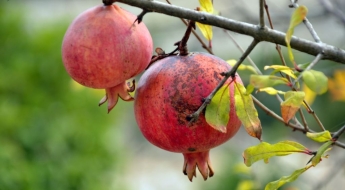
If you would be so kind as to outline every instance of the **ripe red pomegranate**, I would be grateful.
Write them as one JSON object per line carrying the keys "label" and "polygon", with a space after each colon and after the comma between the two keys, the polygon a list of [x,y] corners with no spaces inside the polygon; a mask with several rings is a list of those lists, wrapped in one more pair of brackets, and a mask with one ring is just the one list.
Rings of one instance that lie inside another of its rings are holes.
{"label": "ripe red pomegranate", "polygon": [[[143,74],[138,84],[136,93],[134,106],[136,119],[139,127],[144,136],[153,144],[163,149],[174,152],[182,153],[184,157],[183,173],[192,181],[193,176],[196,176],[196,166],[205,180],[214,174],[209,157],[209,150],[225,142],[235,135],[239,128],[241,123],[236,114],[234,102],[234,83],[230,83],[230,94],[231,102],[229,115],[230,119],[225,134],[214,129],[206,122],[204,113],[202,113],[196,122],[191,123],[185,118],[193,113],[199,108],[202,103],[202,99],[209,95],[223,77],[219,74],[228,70],[232,67],[221,59],[209,54],[201,53],[190,53],[185,56],[180,55],[167,57],[154,63]],[[241,84],[241,78],[236,74],[235,80]],[[226,82],[229,83],[231,79]]]}
{"label": "ripe red pomegranate", "polygon": [[100,105],[108,99],[108,112],[114,107],[119,97],[125,100],[130,100],[134,99],[128,94],[129,88],[125,81],[142,72],[148,65],[151,59],[153,46],[151,36],[144,23],[137,24],[135,21],[137,17],[115,5],[105,6],[97,6],[89,9],[79,15],[71,24],[65,34],[62,45],[62,59],[65,67],[69,75],[77,82],[85,86],[98,89],[102,88],[106,89],[106,97],[101,100]]}

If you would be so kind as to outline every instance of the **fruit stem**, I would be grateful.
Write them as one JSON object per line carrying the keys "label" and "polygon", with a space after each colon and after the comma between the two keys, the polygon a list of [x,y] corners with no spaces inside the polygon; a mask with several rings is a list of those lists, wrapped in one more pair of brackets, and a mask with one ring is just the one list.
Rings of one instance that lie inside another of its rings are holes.
{"label": "fruit stem", "polygon": [[195,21],[190,20],[186,31],[182,39],[178,44],[178,48],[181,56],[182,54],[183,56],[188,55],[189,51],[188,53],[187,42],[193,29],[195,29]]}
{"label": "fruit stem", "polygon": [[104,6],[108,6],[113,4],[115,1],[116,0],[102,0],[102,1],[104,5]]}

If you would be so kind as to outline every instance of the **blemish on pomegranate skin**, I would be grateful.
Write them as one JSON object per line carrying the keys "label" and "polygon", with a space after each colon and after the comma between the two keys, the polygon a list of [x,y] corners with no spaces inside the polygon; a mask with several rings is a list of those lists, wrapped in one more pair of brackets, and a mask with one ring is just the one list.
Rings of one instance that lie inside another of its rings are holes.
{"label": "blemish on pomegranate skin", "polygon": [[189,149],[188,147],[188,151],[192,152],[196,151],[196,148],[194,148],[190,147]]}

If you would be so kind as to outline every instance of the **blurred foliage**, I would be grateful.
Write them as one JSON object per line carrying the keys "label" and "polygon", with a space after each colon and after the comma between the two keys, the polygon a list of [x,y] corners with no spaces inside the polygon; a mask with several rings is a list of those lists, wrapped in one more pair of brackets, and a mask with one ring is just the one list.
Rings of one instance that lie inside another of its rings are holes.
{"label": "blurred foliage", "polygon": [[[38,190],[61,189],[65,190],[80,189],[87,190],[110,189],[112,184],[123,188],[122,184],[114,184],[116,174],[123,171],[122,160],[119,156],[122,148],[115,144],[109,144],[109,141],[120,136],[112,114],[120,114],[116,113],[107,114],[105,109],[98,109],[97,104],[102,95],[95,96],[92,90],[87,89],[75,90],[71,87],[71,80],[64,69],[61,59],[60,49],[63,36],[69,21],[48,23],[44,23],[38,30],[30,31],[30,23],[25,22],[25,16],[18,6],[10,6],[0,2],[0,39],[1,43],[0,60],[0,164],[0,190]],[[110,132],[116,136],[109,137]]]}

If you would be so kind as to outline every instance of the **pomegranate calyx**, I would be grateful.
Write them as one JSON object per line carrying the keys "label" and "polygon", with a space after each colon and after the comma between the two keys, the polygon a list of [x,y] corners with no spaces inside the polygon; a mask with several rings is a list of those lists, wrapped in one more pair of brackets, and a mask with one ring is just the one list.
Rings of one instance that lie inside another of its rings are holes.
{"label": "pomegranate calyx", "polygon": [[130,82],[126,82],[126,81],[114,87],[104,89],[106,90],[106,95],[100,100],[99,105],[99,106],[103,104],[107,101],[108,101],[108,113],[114,108],[118,101],[118,98],[120,98],[125,101],[132,101],[135,99],[128,93],[133,92],[134,92],[135,88],[135,82],[133,79],[132,84]]}
{"label": "pomegranate calyx", "polygon": [[203,177],[204,180],[207,180],[208,177],[212,177],[214,174],[213,167],[212,169],[211,163],[209,157],[209,150],[203,152],[187,153],[183,153],[184,159],[183,173],[188,176],[189,179],[192,183],[193,176],[196,177],[196,169],[197,167],[199,171]]}

